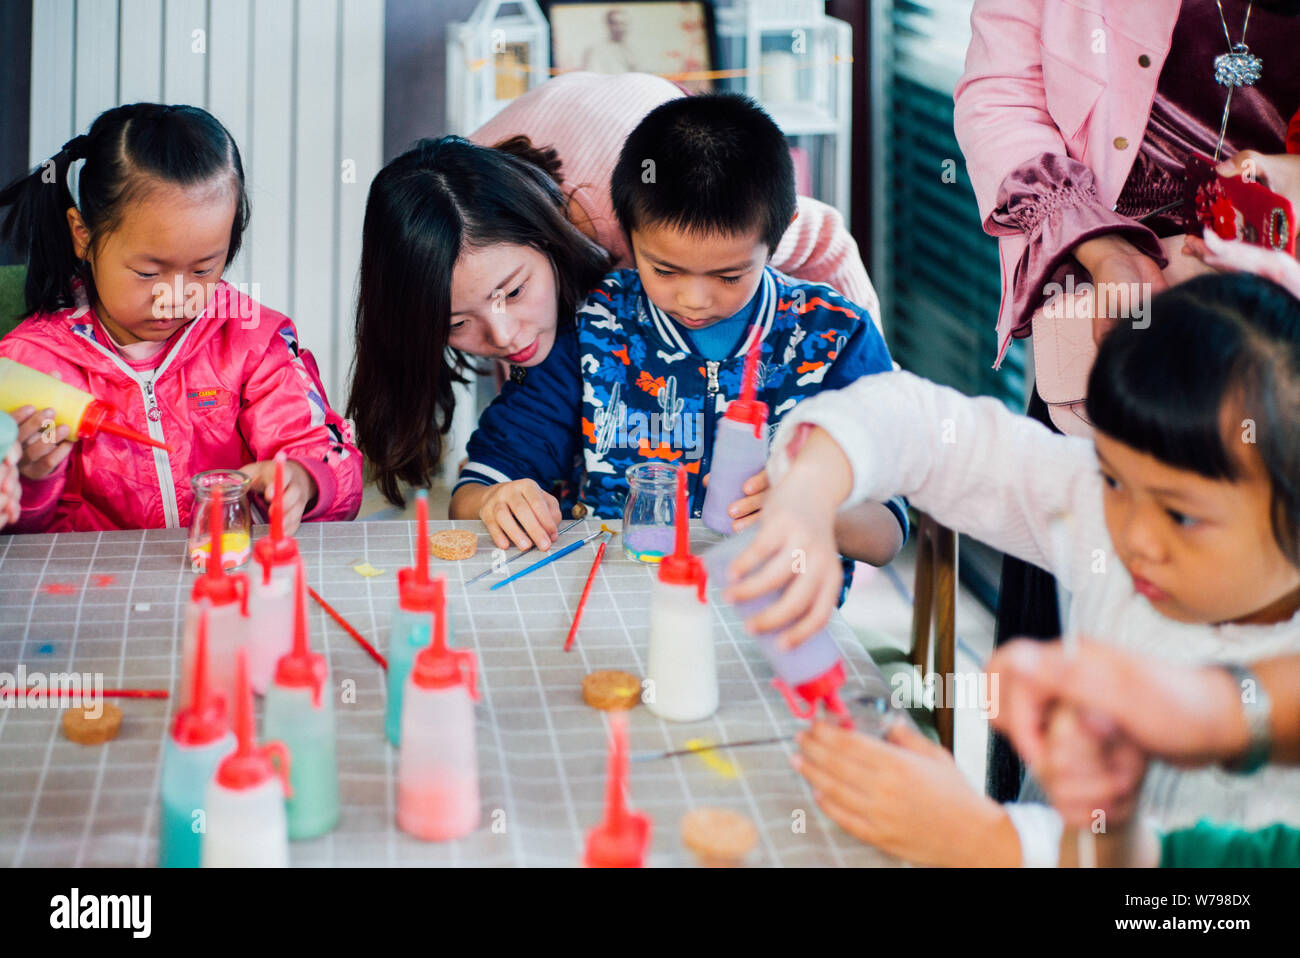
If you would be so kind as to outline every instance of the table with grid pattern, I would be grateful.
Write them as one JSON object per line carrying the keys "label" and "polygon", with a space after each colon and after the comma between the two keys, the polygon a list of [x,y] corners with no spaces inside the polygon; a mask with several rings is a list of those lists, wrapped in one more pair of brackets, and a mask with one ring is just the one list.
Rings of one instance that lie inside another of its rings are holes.
{"label": "table with grid pattern", "polygon": [[[653,568],[625,558],[617,537],[606,550],[573,651],[562,649],[598,540],[493,593],[489,588],[504,572],[467,587],[465,582],[493,565],[493,548],[480,523],[432,522],[430,528],[469,528],[479,533],[479,553],[464,562],[433,561],[435,573],[446,574],[455,645],[477,652],[481,700],[476,709],[482,821],[476,832],[458,841],[426,844],[395,827],[396,752],[384,738],[385,683],[381,668],[312,602],[309,607],[312,646],[327,655],[334,685],[342,814],[339,827],[328,836],[291,844],[291,861],[299,866],[567,866],[580,862],[586,831],[603,818],[608,717],[582,703],[580,682],[589,671],[612,668],[644,675]],[[0,673],[17,674],[101,673],[104,688],[177,688],[181,629],[192,582],[182,530],[152,530],[0,537]],[[160,761],[173,700],[116,700],[125,712],[120,734],[105,746],[80,746],[63,737],[58,709],[0,699],[0,866],[144,866],[156,863]],[[691,808],[706,805],[737,809],[755,821],[761,838],[749,864],[776,866],[887,866],[894,861],[845,834],[816,807],[807,784],[788,766],[795,747],[789,740],[776,744],[630,764],[629,803],[654,819],[651,866],[690,865],[693,857],[681,846],[679,820]],[[400,568],[412,563],[415,523],[394,521],[303,525],[297,535],[310,585],[383,652]],[[720,709],[708,720],[685,724],[661,721],[642,706],[629,713],[631,754],[682,748],[690,739],[730,742],[790,734],[801,726],[769,683],[773,674],[731,609],[714,602]],[[888,693],[878,670],[837,613],[830,628],[846,657],[846,698]],[[563,534],[562,545],[600,529],[589,519]],[[701,525],[691,531],[695,552],[719,540]],[[366,560],[384,574],[365,578],[353,568]],[[506,568],[513,573],[533,561],[531,554]]]}

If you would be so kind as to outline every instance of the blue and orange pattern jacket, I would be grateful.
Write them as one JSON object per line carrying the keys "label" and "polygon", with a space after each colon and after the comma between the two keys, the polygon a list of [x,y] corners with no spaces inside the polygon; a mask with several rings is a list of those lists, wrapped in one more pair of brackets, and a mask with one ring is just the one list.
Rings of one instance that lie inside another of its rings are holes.
{"label": "blue and orange pattern jacket", "polygon": [[[609,274],[580,305],[573,330],[562,329],[549,356],[517,382],[509,382],[481,416],[456,486],[533,478],[544,489],[555,491],[566,516],[578,502],[599,518],[620,518],[628,491],[626,470],[637,463],[655,460],[682,463],[689,473],[692,515],[699,517],[717,422],[731,399],[739,397],[746,354],[755,335],[761,336],[758,398],[769,406],[769,431],[801,400],[822,391],[841,388],[865,375],[893,369],[888,350],[868,314],[826,285],[797,281],[767,266],[752,304],[753,324],[728,358],[714,362],[696,353],[685,331],[647,298],[636,270],[624,269]],[[907,532],[905,504],[898,498],[887,503]]]}

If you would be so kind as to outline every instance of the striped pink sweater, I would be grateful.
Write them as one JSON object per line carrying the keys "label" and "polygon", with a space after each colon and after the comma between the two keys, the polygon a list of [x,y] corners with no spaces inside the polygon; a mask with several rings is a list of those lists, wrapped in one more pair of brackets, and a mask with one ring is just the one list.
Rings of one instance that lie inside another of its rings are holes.
{"label": "striped pink sweater", "polygon": [[[684,95],[677,86],[657,76],[637,73],[610,75],[576,72],[555,77],[514,100],[469,138],[488,147],[517,134],[527,135],[535,145],[555,148],[563,164],[564,189],[589,217],[596,230],[596,238],[616,259],[616,268],[633,266],[627,241],[615,218],[610,192],[610,177],[625,138],[648,112],[667,100]],[[827,283],[870,313],[879,327],[879,303],[857,247],[839,212],[818,200],[799,196],[798,216],[784,235],[770,262],[775,268],[806,281]]]}

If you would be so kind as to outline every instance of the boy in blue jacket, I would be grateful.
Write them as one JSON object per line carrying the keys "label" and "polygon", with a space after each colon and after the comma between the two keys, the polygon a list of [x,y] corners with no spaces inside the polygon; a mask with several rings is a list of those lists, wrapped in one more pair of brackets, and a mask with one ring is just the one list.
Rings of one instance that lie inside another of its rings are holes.
{"label": "boy in blue jacket", "polygon": [[[636,268],[616,270],[585,298],[570,329],[562,328],[546,361],[515,375],[481,417],[452,497],[451,517],[483,519],[497,547],[549,547],[564,513],[620,518],[627,493],[626,468],[656,459],[683,464],[689,474],[693,517],[699,515],[718,419],[740,391],[743,366],[754,335],[762,338],[758,398],[768,405],[770,431],[797,402],[822,390],[842,388],[861,376],[893,369],[888,351],[869,315],[826,285],[799,282],[765,265],[796,212],[793,171],[786,139],[767,114],[745,96],[718,94],[674,99],[653,110],[629,136],[610,179],[614,208],[631,244]],[[881,566],[892,559],[907,536],[905,505],[897,501],[864,504],[839,516],[836,531],[842,553]],[[745,495],[730,508],[737,532],[756,518],[767,484],[762,471],[745,483]]]}

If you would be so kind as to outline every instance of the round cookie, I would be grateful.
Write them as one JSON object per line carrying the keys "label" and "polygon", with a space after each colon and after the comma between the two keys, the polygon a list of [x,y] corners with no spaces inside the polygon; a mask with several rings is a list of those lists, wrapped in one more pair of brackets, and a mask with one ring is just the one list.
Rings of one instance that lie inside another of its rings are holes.
{"label": "round cookie", "polygon": [[700,864],[706,867],[737,867],[758,843],[757,828],[747,816],[731,810],[712,807],[701,807],[684,814],[680,825],[683,844],[695,854]]}
{"label": "round cookie", "polygon": [[640,680],[633,674],[616,670],[599,670],[584,677],[582,681],[582,692],[584,701],[591,707],[603,710],[623,710],[635,707],[640,700],[641,690]]}
{"label": "round cookie", "polygon": [[85,745],[96,745],[106,743],[117,736],[122,720],[122,711],[116,704],[105,702],[101,704],[102,714],[97,718],[91,718],[87,712],[80,708],[71,708],[64,711],[62,722],[64,734],[71,741]]}
{"label": "round cookie", "polygon": [[473,557],[478,549],[478,536],[473,531],[458,529],[448,529],[439,531],[430,536],[430,546],[432,554],[438,559],[456,561]]}

